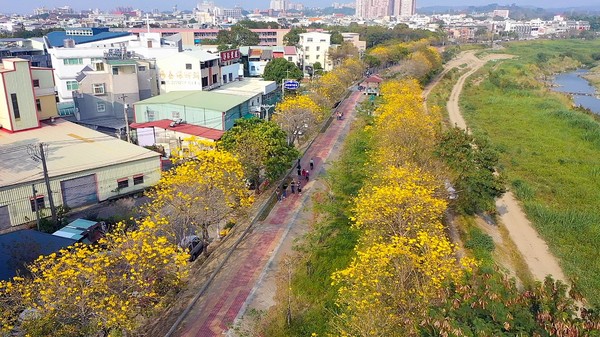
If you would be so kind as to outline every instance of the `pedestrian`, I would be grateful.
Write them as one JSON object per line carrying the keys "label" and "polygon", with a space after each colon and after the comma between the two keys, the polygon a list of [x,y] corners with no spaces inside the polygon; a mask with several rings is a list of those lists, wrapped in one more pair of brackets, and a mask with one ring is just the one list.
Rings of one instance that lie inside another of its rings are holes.
{"label": "pedestrian", "polygon": [[284,199],[286,198],[287,188],[287,182],[284,182],[282,186],[282,198]]}
{"label": "pedestrian", "polygon": [[310,170],[313,170],[314,168],[314,162],[313,158],[311,158],[309,163],[310,167]]}
{"label": "pedestrian", "polygon": [[300,164],[301,159],[299,157],[297,160],[297,168],[301,168],[301,162]]}
{"label": "pedestrian", "polygon": [[298,167],[297,169],[297,173],[299,177],[301,175],[301,171],[304,171],[300,169],[302,168]]}
{"label": "pedestrian", "polygon": [[293,179],[290,184],[291,192],[293,194],[295,194],[295,182]]}
{"label": "pedestrian", "polygon": [[307,172],[304,168],[301,172],[301,176],[304,177],[306,176],[306,172]]}
{"label": "pedestrian", "polygon": [[276,189],[276,193],[277,201],[280,202],[281,202],[281,193],[279,189],[279,188]]}
{"label": "pedestrian", "polygon": [[307,170],[305,176],[307,183],[309,180],[309,173]]}
{"label": "pedestrian", "polygon": [[297,184],[298,194],[300,195],[302,190],[301,183],[300,179],[299,181],[298,179]]}

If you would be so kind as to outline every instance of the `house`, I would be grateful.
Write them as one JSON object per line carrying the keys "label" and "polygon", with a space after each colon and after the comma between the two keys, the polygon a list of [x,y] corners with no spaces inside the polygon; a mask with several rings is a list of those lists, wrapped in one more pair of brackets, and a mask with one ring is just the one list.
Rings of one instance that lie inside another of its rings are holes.
{"label": "house", "polygon": [[57,252],[74,244],[76,240],[55,236],[50,234],[28,229],[24,229],[3,234],[0,234],[0,280],[9,280],[18,275],[23,275],[26,271],[25,266],[34,261],[41,255],[48,255]]}
{"label": "house", "polygon": [[344,42],[348,42],[355,46],[358,50],[361,55],[366,51],[366,41],[362,41],[361,42],[359,33],[343,32],[345,33],[341,33]]}
{"label": "house", "polygon": [[11,132],[21,131],[40,127],[40,120],[48,119],[57,116],[57,111],[55,99],[53,70],[49,68],[45,68],[31,67],[28,60],[15,58],[2,59],[2,64],[0,64],[0,77],[3,79],[0,82],[0,95],[6,99],[0,99],[0,130]]}
{"label": "house", "polygon": [[272,113],[274,104],[278,102],[280,98],[280,93],[278,90],[278,84],[273,81],[266,81],[261,78],[254,78],[248,77],[240,81],[232,82],[212,91],[214,92],[239,96],[247,98],[249,112],[260,118],[266,118],[267,109],[271,109],[267,112]]}
{"label": "house", "polygon": [[318,61],[326,72],[332,70],[332,65],[328,58],[328,51],[331,46],[330,42],[331,34],[322,32],[308,32],[299,34],[298,52],[299,60],[301,67],[305,73],[308,66],[312,66]]}
{"label": "house", "polygon": [[72,115],[75,111],[72,92],[79,89],[77,78],[83,69],[87,66],[91,67],[108,55],[127,57],[132,57],[136,56],[148,59],[158,58],[178,53],[181,49],[181,41],[169,41],[161,38],[159,34],[154,33],[142,33],[138,36],[125,32],[113,32],[106,28],[69,28],[65,31],[54,31],[43,37],[52,62],[59,101],[58,107],[60,115]]}
{"label": "house", "polygon": [[175,91],[198,90],[210,90],[220,86],[222,83],[220,67],[221,54],[214,54],[204,50],[198,50],[194,51],[185,51],[181,53],[162,58],[156,60],[159,71],[160,89],[161,93],[167,93]]}
{"label": "house", "polygon": [[[50,194],[55,207],[62,206],[74,208],[95,203],[140,191],[157,183],[160,178],[160,154],[59,118],[58,119],[42,122],[40,127],[26,131],[11,133],[0,133],[0,152],[2,156],[0,163],[0,231],[26,224],[36,219],[36,207],[43,217],[51,216]],[[43,149],[49,180],[49,190],[44,181],[43,168],[39,161]],[[32,186],[38,193],[32,193]]]}
{"label": "house", "polygon": [[[76,123],[88,126],[105,133],[125,139],[126,123],[133,118],[132,103],[157,95],[159,90],[157,69],[154,61],[137,58],[124,58],[107,55],[107,57],[93,62],[91,66],[86,66],[76,79],[78,83],[78,89],[73,92],[73,99],[76,109],[74,115],[65,118]],[[127,121],[124,119],[127,114]]]}
{"label": "house", "polygon": [[229,129],[233,126],[236,119],[246,116],[249,112],[249,102],[248,98],[236,95],[213,92],[201,91],[174,91],[135,103],[134,107],[135,123],[141,123],[154,122],[162,120],[182,121],[188,124],[224,131]]}

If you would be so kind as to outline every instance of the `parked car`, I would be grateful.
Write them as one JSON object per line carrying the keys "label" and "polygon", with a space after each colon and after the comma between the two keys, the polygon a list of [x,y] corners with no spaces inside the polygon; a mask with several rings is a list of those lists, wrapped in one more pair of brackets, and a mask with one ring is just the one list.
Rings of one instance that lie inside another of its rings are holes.
{"label": "parked car", "polygon": [[196,235],[190,235],[183,238],[180,243],[179,246],[184,249],[187,249],[190,256],[189,261],[192,262],[202,253],[205,243]]}

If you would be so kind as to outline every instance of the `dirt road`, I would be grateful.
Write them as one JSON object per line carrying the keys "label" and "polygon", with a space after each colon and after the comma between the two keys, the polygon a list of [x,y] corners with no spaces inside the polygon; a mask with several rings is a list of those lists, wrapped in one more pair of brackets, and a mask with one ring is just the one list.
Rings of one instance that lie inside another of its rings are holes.
{"label": "dirt road", "polygon": [[[535,280],[543,280],[547,275],[551,275],[554,279],[560,280],[566,283],[567,280],[556,258],[551,254],[545,241],[541,238],[524,213],[520,205],[509,190],[504,196],[496,201],[496,206],[500,215],[501,223],[506,227],[510,238],[514,243],[525,261]],[[466,80],[474,73],[489,61],[507,59],[513,56],[502,54],[492,54],[480,59],[475,56],[474,51],[462,53],[455,59],[447,64],[444,70],[446,72],[455,67],[466,64],[468,71],[461,76],[453,88],[447,106],[450,123],[463,129],[467,129],[467,125],[461,114],[459,106],[459,98]],[[435,83],[424,92],[428,94]]]}

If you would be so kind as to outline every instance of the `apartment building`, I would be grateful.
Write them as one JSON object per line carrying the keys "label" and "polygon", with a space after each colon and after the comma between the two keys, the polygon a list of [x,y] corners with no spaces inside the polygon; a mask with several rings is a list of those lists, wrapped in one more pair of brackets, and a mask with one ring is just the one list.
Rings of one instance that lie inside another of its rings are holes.
{"label": "apartment building", "polygon": [[166,93],[174,91],[195,90],[209,90],[218,87],[222,84],[220,65],[220,54],[213,54],[203,50],[185,51],[181,53],[166,57],[157,59],[157,66],[159,69],[160,93]]}
{"label": "apartment building", "polygon": [[311,66],[317,62],[321,64],[324,70],[328,71],[332,69],[332,65],[328,58],[328,51],[331,45],[330,42],[331,34],[322,32],[310,32],[299,34],[298,52],[299,60],[302,69],[306,74],[306,67]]}

